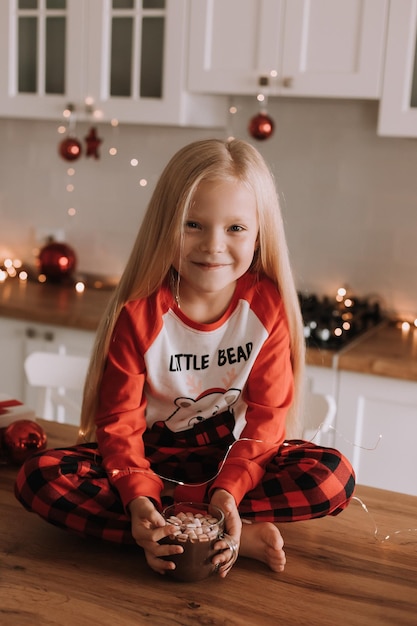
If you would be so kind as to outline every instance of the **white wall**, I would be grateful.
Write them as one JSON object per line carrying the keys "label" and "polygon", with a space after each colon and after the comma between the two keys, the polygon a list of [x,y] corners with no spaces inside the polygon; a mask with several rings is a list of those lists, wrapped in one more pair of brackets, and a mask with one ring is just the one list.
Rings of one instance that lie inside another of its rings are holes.
{"label": "white wall", "polygon": [[[80,271],[118,276],[122,270],[156,179],[170,156],[183,145],[196,139],[213,136],[224,137],[230,133],[252,141],[265,156],[275,174],[281,197],[291,255],[298,288],[332,295],[339,286],[346,284],[358,295],[378,294],[386,309],[417,317],[417,140],[383,138],[376,136],[377,102],[304,99],[278,99],[269,104],[269,113],[277,123],[274,136],[263,142],[251,140],[246,131],[248,119],[258,111],[254,97],[235,99],[239,111],[231,120],[229,129],[210,130],[132,126],[121,126],[115,130],[108,125],[99,125],[99,134],[104,140],[99,161],[83,158],[72,163],[77,173],[70,179],[65,172],[71,164],[58,157],[57,146],[62,137],[57,134],[57,123],[0,119],[0,258],[10,254],[33,264],[38,230],[64,229],[67,240],[77,251]],[[81,140],[86,134],[87,126],[79,124],[76,130]],[[116,157],[109,156],[108,149],[113,143],[119,149]],[[69,205],[78,208],[75,218],[67,215]],[[67,182],[74,182],[75,190],[72,194],[66,191]],[[136,168],[129,164],[134,156],[140,161]],[[141,178],[149,180],[146,188],[138,185]]]}

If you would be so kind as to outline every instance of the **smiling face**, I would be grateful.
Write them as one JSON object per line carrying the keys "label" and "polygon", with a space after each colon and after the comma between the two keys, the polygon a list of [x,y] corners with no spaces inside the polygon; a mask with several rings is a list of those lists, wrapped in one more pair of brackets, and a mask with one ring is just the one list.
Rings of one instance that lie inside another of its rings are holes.
{"label": "smiling face", "polygon": [[198,321],[208,322],[217,319],[226,309],[233,295],[236,282],[250,267],[253,259],[258,233],[258,221],[255,195],[242,183],[235,179],[217,182],[204,181],[199,186],[185,221],[182,246],[174,265],[180,276],[179,291],[181,307],[189,317]]}

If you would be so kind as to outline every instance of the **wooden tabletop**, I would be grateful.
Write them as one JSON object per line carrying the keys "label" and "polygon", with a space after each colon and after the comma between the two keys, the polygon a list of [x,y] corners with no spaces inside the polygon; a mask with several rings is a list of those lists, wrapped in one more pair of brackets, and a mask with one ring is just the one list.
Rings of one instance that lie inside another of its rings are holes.
{"label": "wooden tabletop", "polygon": [[[286,570],[281,574],[274,574],[262,564],[240,557],[225,580],[214,576],[202,582],[179,583],[157,575],[149,569],[139,548],[121,548],[98,541],[84,540],[52,526],[24,510],[14,498],[13,489],[16,467],[0,466],[0,623],[4,626],[64,625],[134,626],[145,624],[152,626],[253,626],[386,626],[416,626],[417,619],[417,498],[359,486],[356,493],[368,511],[356,500],[338,517],[282,525],[287,557]],[[68,445],[76,440],[74,427],[39,421],[48,433],[50,447]]]}

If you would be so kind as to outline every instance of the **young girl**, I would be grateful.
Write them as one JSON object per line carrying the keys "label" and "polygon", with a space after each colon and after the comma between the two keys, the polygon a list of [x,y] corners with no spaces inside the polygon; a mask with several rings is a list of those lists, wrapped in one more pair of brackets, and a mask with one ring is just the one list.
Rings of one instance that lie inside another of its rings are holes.
{"label": "young girl", "polygon": [[149,567],[161,574],[175,567],[174,562],[159,558],[182,552],[182,547],[158,543],[173,531],[161,514],[164,506],[173,501],[207,501],[224,511],[229,542],[219,541],[213,562],[223,578],[237,554],[261,560],[277,573],[285,567],[283,540],[275,523],[336,515],[346,507],[354,490],[353,469],[338,451],[288,437],[297,436],[303,384],[304,345],[301,315],[290,266],[276,190],[269,168],[255,148],[242,140],[212,140],[198,141],[181,149],[168,163],[157,184],[125,270],[98,331],[85,386],[79,444],[67,450],[51,450],[35,455],[24,464],[17,477],[16,494],[23,505],[55,525],[115,542],[135,542],[143,548]]}

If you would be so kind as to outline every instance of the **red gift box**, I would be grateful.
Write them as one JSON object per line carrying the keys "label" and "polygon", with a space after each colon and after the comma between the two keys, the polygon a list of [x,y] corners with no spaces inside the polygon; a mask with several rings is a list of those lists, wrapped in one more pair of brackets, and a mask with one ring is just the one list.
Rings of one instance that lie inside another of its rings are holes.
{"label": "red gift box", "polygon": [[25,419],[34,420],[36,417],[35,411],[18,400],[0,393],[0,429],[6,427],[13,422],[18,420]]}

